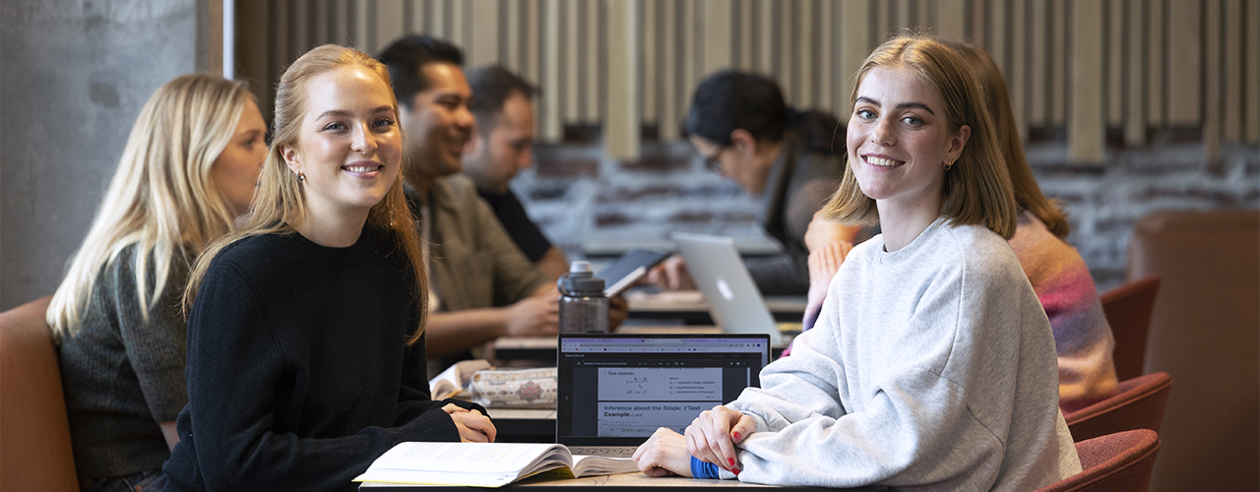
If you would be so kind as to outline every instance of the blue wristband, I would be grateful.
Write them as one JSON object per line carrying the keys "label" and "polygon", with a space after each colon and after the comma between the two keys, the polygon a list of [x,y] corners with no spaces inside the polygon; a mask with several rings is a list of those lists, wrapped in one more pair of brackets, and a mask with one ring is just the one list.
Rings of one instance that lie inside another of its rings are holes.
{"label": "blue wristband", "polygon": [[691,470],[693,478],[704,479],[716,479],[720,478],[719,471],[717,465],[703,461],[693,456],[691,458]]}

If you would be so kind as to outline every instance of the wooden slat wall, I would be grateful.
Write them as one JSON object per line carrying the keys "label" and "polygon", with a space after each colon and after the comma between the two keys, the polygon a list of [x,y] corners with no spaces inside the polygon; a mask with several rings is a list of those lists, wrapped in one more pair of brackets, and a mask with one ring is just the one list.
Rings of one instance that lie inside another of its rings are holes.
{"label": "wooden slat wall", "polygon": [[764,73],[779,80],[791,105],[828,109],[847,119],[853,74],[873,47],[902,28],[925,28],[944,37],[969,41],[988,49],[1006,75],[1021,133],[1026,136],[1030,127],[1066,130],[1069,159],[1079,162],[1105,162],[1107,129],[1122,129],[1126,145],[1144,145],[1150,130],[1191,127],[1203,130],[1206,158],[1215,158],[1219,144],[1260,144],[1260,7],[1252,0],[412,0],[236,0],[236,75],[248,79],[264,104],[270,104],[274,84],[285,66],[307,49],[325,43],[347,44],[372,53],[406,32],[423,32],[450,40],[465,48],[469,66],[500,62],[540,85],[538,137],[544,141],[560,140],[566,125],[602,125],[609,156],[629,160],[638,157],[638,133],[631,127],[655,125],[659,139],[676,140],[694,86],[707,74],[728,67]]}

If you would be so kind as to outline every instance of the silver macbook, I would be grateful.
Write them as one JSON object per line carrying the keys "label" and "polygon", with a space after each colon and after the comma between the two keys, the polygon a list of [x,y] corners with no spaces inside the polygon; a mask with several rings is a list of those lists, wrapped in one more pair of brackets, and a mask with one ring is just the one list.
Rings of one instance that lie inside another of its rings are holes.
{"label": "silver macbook", "polygon": [[676,232],[670,235],[676,242],[692,277],[708,303],[710,312],[716,323],[727,333],[763,333],[769,335],[772,344],[781,344],[780,332],[773,318],[731,238],[727,237]]}
{"label": "silver macbook", "polygon": [[681,433],[702,411],[733,400],[748,386],[759,386],[759,373],[770,359],[770,344],[767,335],[727,334],[698,335],[668,334],[561,334],[558,341],[556,439],[575,454],[628,457],[660,427],[667,427]]}

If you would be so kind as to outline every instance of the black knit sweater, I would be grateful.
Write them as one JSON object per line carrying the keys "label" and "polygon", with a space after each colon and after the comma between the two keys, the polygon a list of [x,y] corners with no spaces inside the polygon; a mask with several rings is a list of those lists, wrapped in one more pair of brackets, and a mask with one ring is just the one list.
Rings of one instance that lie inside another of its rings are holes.
{"label": "black knit sweater", "polygon": [[295,233],[250,237],[224,249],[209,267],[189,319],[187,379],[190,404],[178,415],[177,426],[181,440],[163,470],[168,476],[167,490],[264,490],[325,491],[353,489],[352,479],[393,445],[403,441],[459,441],[453,420],[429,397],[423,340],[409,347],[404,342],[418,326],[419,303],[409,263],[388,232],[368,227],[353,247],[324,248]]}

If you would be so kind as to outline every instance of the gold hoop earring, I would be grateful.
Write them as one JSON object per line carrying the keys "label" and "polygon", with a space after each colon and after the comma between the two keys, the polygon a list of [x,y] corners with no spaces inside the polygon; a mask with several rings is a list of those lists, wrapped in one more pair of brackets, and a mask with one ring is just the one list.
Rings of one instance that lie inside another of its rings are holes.
{"label": "gold hoop earring", "polygon": [[944,166],[944,168],[947,172],[951,168],[954,162],[954,161],[950,160],[952,161],[947,161]]}

